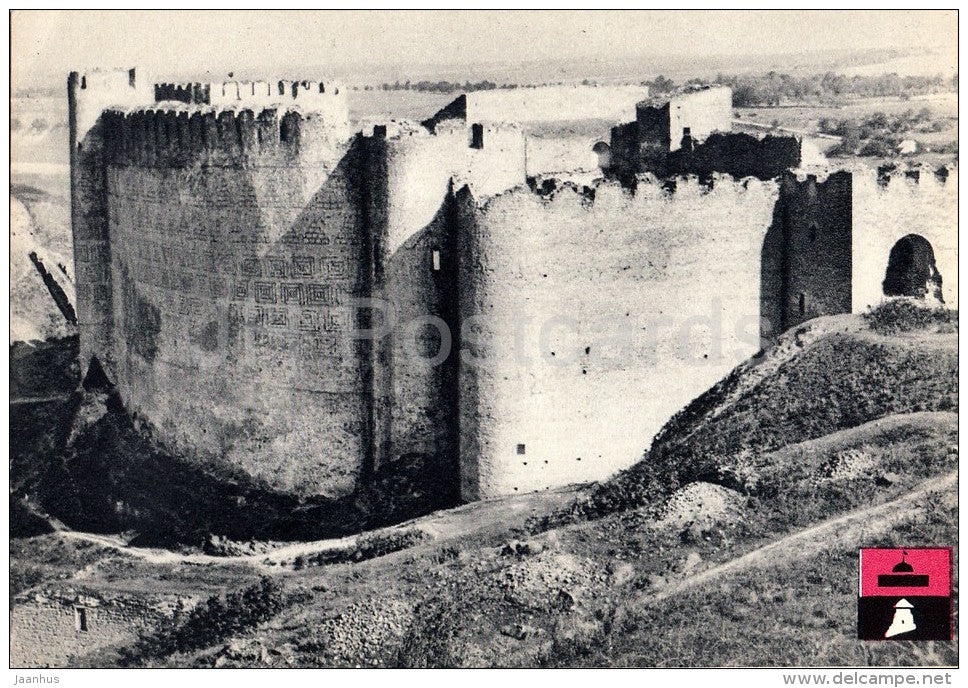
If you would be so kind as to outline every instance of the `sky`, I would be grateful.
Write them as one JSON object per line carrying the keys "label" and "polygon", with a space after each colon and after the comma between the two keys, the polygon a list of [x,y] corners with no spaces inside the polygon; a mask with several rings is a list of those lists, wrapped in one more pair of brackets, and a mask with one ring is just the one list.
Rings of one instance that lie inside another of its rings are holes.
{"label": "sky", "polygon": [[633,58],[654,55],[762,55],[856,48],[939,48],[952,52],[957,44],[957,16],[956,12],[874,11],[579,11],[380,11],[299,11],[147,12],[125,11],[14,11],[11,21],[11,55],[14,84],[36,73],[65,73],[73,69],[137,66],[154,73],[258,67],[297,69],[302,66],[371,64],[378,65],[448,64],[452,65],[551,60]]}

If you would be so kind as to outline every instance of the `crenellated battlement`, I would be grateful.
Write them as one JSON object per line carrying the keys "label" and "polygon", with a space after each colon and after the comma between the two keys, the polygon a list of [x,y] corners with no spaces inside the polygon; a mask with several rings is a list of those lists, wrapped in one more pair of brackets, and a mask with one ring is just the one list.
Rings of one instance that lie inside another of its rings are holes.
{"label": "crenellated battlement", "polygon": [[701,179],[695,175],[684,175],[660,179],[648,173],[638,176],[638,184],[633,188],[624,187],[619,182],[598,177],[586,180],[579,178],[564,178],[552,175],[530,178],[528,185],[521,185],[490,198],[476,199],[480,207],[485,210],[503,196],[510,194],[528,196],[545,205],[558,205],[572,203],[587,208],[600,204],[610,207],[624,205],[633,206],[644,203],[716,202],[722,198],[748,199],[748,203],[764,197],[776,197],[779,186],[775,180],[762,181],[754,178],[738,180],[727,174],[714,174],[710,179]]}
{"label": "crenellated battlement", "polygon": [[870,185],[874,182],[882,189],[895,190],[902,188],[918,189],[928,191],[938,191],[946,189],[952,193],[957,193],[957,165],[953,163],[945,165],[935,166],[925,164],[909,165],[889,165],[880,167],[876,170],[865,167],[857,169],[854,174],[863,184]]}
{"label": "crenellated battlement", "polygon": [[931,165],[924,163],[902,164],[890,164],[875,168],[865,164],[849,164],[818,171],[799,169],[788,170],[785,177],[800,184],[810,182],[823,184],[830,177],[838,174],[849,173],[854,181],[854,185],[871,186],[878,186],[884,189],[895,187],[914,187],[932,188],[945,187],[953,180],[957,183],[958,165],[954,162],[937,165]]}
{"label": "crenellated battlement", "polygon": [[166,82],[154,84],[154,102],[175,101],[191,104],[209,104],[211,84],[195,82],[191,83],[170,83]]}
{"label": "crenellated battlement", "polygon": [[69,86],[74,86],[83,91],[92,90],[104,91],[117,90],[125,92],[131,89],[135,89],[138,85],[137,72],[136,68],[124,69],[95,69],[84,71],[76,71],[69,74],[68,80]]}
{"label": "crenellated battlement", "polygon": [[252,108],[185,105],[179,107],[166,103],[166,107],[125,109],[112,108],[103,112],[107,158],[112,164],[180,166],[200,157],[230,160],[246,157],[278,155],[291,158],[297,155],[312,157],[322,146],[327,150],[345,140],[343,129],[335,128],[325,114],[275,107]]}
{"label": "crenellated battlement", "polygon": [[69,123],[72,149],[77,143],[82,142],[90,129],[96,124],[103,110],[111,106],[133,106],[137,104],[146,104],[150,102],[150,93],[144,78],[140,76],[135,68],[129,69],[97,69],[70,72],[67,82]]}
{"label": "crenellated battlement", "polygon": [[237,103],[256,104],[265,104],[292,103],[308,109],[319,107],[330,108],[334,103],[345,101],[345,96],[339,83],[307,80],[297,81],[280,80],[275,82],[261,81],[248,81],[171,83],[167,82],[155,84],[154,89],[155,102],[177,101],[189,104],[210,105],[223,105]]}

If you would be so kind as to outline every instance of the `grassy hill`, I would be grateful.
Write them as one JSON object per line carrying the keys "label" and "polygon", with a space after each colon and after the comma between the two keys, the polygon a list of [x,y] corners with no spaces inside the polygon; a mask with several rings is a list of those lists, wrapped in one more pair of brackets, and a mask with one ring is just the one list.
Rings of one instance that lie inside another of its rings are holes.
{"label": "grassy hill", "polygon": [[899,300],[865,317],[839,316],[815,319],[785,334],[772,350],[737,367],[729,376],[688,405],[662,428],[643,460],[606,483],[596,486],[586,501],[575,505],[574,517],[601,515],[651,502],[680,484],[704,479],[743,489],[754,455],[852,427],[895,413],[957,410],[957,316],[947,311],[933,311]]}
{"label": "grassy hill", "polygon": [[[823,317],[787,333],[772,350],[744,364],[672,419],[639,464],[605,482],[580,489],[483,502],[413,520],[401,529],[384,529],[343,547],[340,556],[303,555],[205,567],[147,563],[119,553],[84,579],[89,589],[145,585],[157,588],[172,580],[223,590],[223,596],[132,647],[104,648],[75,662],[83,665],[196,666],[616,666],[952,665],[958,662],[956,644],[862,643],[855,639],[857,551],[860,546],[957,544],[957,315],[898,302],[868,316]],[[271,605],[233,610],[253,596],[253,577],[260,569],[273,577]],[[31,543],[49,559],[55,533],[19,543],[17,557],[30,559]],[[39,584],[43,567],[30,571],[29,583]],[[72,556],[87,563],[90,553]]]}

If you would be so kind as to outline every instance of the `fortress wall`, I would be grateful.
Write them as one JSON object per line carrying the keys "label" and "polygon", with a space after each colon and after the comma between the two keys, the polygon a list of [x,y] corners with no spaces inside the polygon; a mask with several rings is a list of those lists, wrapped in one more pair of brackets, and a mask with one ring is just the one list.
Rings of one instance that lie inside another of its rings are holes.
{"label": "fortress wall", "polygon": [[718,176],[711,191],[694,181],[680,179],[672,195],[645,178],[633,197],[614,184],[599,185],[592,201],[567,188],[546,201],[523,189],[503,194],[479,208],[466,190],[460,194],[460,265],[462,334],[461,407],[460,424],[463,498],[476,499],[604,477],[638,460],[656,432],[672,414],[759,349],[760,252],[779,194],[775,182],[739,183]]}
{"label": "fortress wall", "polygon": [[378,361],[374,373],[377,384],[376,403],[380,442],[379,461],[392,460],[411,453],[431,456],[437,462],[444,484],[456,486],[457,458],[457,356],[448,353],[458,345],[456,328],[457,260],[454,231],[455,217],[450,188],[452,176],[463,180],[486,194],[525,183],[523,137],[517,127],[482,127],[483,147],[474,149],[469,126],[440,126],[434,136],[421,129],[401,132],[386,141],[386,228],[377,240],[377,274],[374,293],[391,303],[397,319],[393,331],[378,344]]}
{"label": "fortress wall", "polygon": [[[378,277],[373,294],[389,303],[395,316],[392,330],[377,343],[378,361],[374,371],[377,382],[376,406],[379,420],[377,462],[382,463],[415,453],[437,463],[446,483],[455,484],[457,459],[455,421],[456,369],[454,359],[439,367],[426,362],[437,354],[442,343],[438,330],[424,322],[428,319],[453,320],[451,298],[456,292],[452,237],[452,214],[448,200],[450,175],[463,151],[451,141],[430,135],[422,129],[401,133],[386,142],[382,164],[386,167],[386,227],[376,244],[381,247],[376,256]],[[438,254],[435,271],[434,252]]]}
{"label": "fortress wall", "polygon": [[861,312],[883,300],[883,283],[891,250],[898,240],[910,234],[917,234],[928,240],[933,248],[937,267],[942,277],[942,293],[946,306],[958,308],[958,269],[957,254],[958,232],[958,170],[952,166],[944,182],[929,168],[921,168],[915,178],[900,171],[890,175],[886,184],[879,183],[874,170],[858,169],[854,171],[853,212],[853,251],[854,279],[852,291],[852,312]]}
{"label": "fortress wall", "polygon": [[153,422],[163,440],[193,456],[240,469],[280,490],[337,496],[354,490],[370,448],[366,344],[346,335],[357,323],[347,299],[368,293],[367,248],[361,207],[359,145],[345,140],[318,118],[266,111],[250,117],[248,111],[192,116],[166,112],[138,112],[111,120],[124,133],[106,172],[112,252],[113,298],[117,326],[114,345],[120,368],[113,378],[128,406]]}
{"label": "fortress wall", "polygon": [[821,182],[811,174],[800,181],[790,173],[782,177],[782,202],[775,221],[764,243],[764,265],[762,314],[769,322],[769,329],[763,332],[769,339],[790,328],[815,317],[850,312],[852,283],[851,174],[839,171]]}
{"label": "fortress wall", "polygon": [[217,83],[159,83],[154,85],[154,100],[159,103],[169,101],[200,105],[210,105],[222,107],[243,105],[255,108],[264,108],[274,105],[284,107],[298,107],[302,110],[316,112],[333,124],[345,125],[348,120],[348,107],[343,89],[339,83],[315,81],[232,81]]}
{"label": "fortress wall", "polygon": [[103,109],[110,105],[146,102],[150,94],[133,69],[101,72],[71,73],[68,79],[69,147],[71,187],[71,215],[76,281],[76,309],[80,334],[80,365],[85,374],[92,356],[96,356],[108,371],[114,366],[110,342],[110,333],[112,317],[111,303],[110,247],[106,217],[104,178],[104,136],[101,115]]}
{"label": "fortress wall", "polygon": [[648,96],[648,88],[644,86],[587,86],[575,85],[478,91],[466,94],[466,118],[468,122],[508,122],[553,121],[581,119],[606,119],[615,122],[627,121],[634,116],[636,104]]}
{"label": "fortress wall", "polygon": [[[477,197],[492,196],[526,183],[525,135],[516,124],[486,124],[438,124],[436,135],[441,144],[451,154],[451,175],[454,179],[455,189],[468,184]],[[474,147],[474,126],[480,126],[481,147]]]}
{"label": "fortress wall", "polygon": [[609,132],[605,131],[601,136],[569,135],[546,137],[526,136],[526,170],[528,176],[571,173],[577,171],[595,172],[599,170],[599,155],[593,151],[593,146],[600,141],[609,142]]}

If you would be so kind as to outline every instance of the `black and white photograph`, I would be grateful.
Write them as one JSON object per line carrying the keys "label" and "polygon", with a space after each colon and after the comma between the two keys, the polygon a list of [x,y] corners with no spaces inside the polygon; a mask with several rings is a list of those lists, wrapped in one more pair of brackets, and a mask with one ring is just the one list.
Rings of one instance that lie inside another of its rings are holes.
{"label": "black and white photograph", "polygon": [[[750,669],[752,685],[875,683],[880,667],[909,684],[949,685],[959,666],[958,624],[958,10],[950,9],[407,10],[13,10],[9,10],[9,630],[7,682],[126,687],[152,672],[83,672],[74,669],[194,669],[153,680],[222,685],[239,675],[200,669],[555,669]],[[249,679],[322,685],[319,673],[280,672]],[[656,673],[649,681],[683,681],[688,675]]]}

